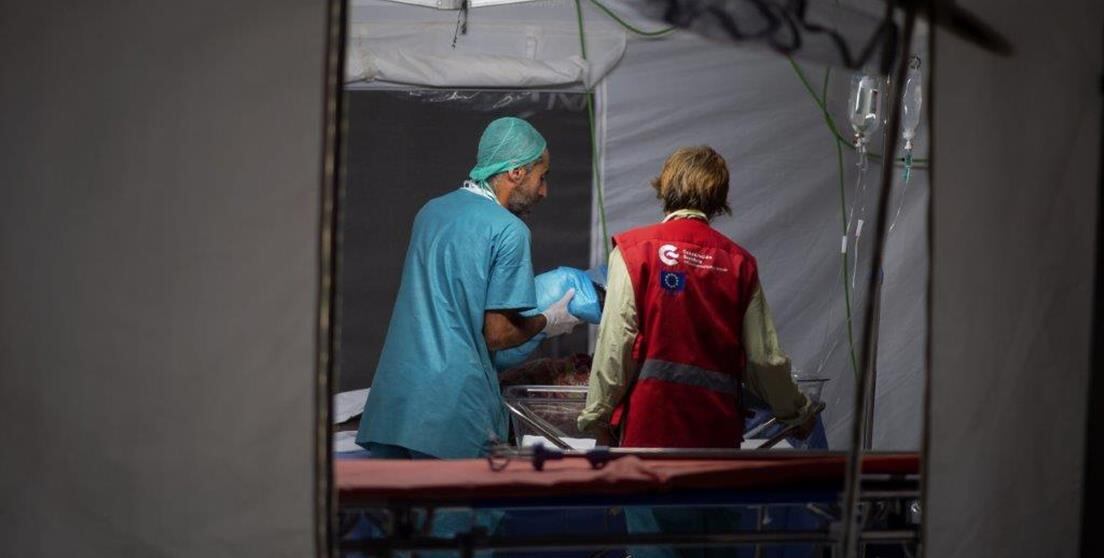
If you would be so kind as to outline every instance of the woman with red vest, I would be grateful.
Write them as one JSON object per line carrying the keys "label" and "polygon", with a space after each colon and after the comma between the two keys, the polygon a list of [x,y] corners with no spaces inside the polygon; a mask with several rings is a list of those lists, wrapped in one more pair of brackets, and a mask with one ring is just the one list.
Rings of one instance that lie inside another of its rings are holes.
{"label": "woman with red vest", "polygon": [[611,429],[619,429],[621,447],[716,448],[740,448],[745,420],[740,396],[744,385],[771,406],[774,415],[785,423],[812,426],[811,403],[798,389],[792,378],[789,358],[782,352],[759,280],[754,256],[710,226],[710,219],[722,213],[732,213],[727,203],[729,175],[724,159],[707,146],[678,149],[668,158],[659,177],[652,181],[666,216],[661,223],[631,230],[616,236],[609,260],[607,294],[590,377],[586,408],[578,420],[579,429],[597,434],[600,445],[609,441]]}
{"label": "woman with red vest", "polygon": [[[652,181],[666,216],[661,223],[631,230],[614,237],[614,248],[609,258],[607,293],[590,376],[586,408],[578,419],[579,429],[596,434],[599,445],[609,445],[612,431],[619,430],[621,447],[712,448],[740,448],[745,417],[740,399],[744,385],[770,406],[774,415],[786,424],[803,424],[801,435],[807,435],[814,423],[811,401],[799,391],[791,376],[790,360],[781,350],[752,255],[709,225],[712,217],[731,211],[727,203],[729,175],[724,159],[707,146],[677,149],[667,160],[659,177]],[[625,509],[629,532],[732,532],[739,523],[738,513],[728,510],[658,510]],[[729,556],[732,549],[674,551],[669,548],[633,549],[632,556]]]}

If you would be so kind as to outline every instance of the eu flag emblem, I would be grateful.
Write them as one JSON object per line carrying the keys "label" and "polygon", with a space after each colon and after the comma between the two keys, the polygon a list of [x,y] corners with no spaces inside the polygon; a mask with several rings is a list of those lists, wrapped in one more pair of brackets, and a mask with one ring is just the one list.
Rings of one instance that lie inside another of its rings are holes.
{"label": "eu flag emblem", "polygon": [[666,271],[660,271],[660,286],[669,293],[674,294],[680,293],[685,289],[686,283],[686,276],[684,272]]}

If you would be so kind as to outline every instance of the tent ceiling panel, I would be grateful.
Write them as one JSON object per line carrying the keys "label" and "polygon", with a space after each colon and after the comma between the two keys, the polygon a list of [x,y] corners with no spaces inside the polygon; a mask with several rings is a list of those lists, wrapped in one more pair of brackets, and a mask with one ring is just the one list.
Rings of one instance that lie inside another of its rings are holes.
{"label": "tent ceiling panel", "polygon": [[586,60],[581,56],[578,28],[575,23],[540,22],[471,22],[465,35],[456,37],[456,22],[390,21],[385,23],[354,23],[351,29],[346,69],[346,81],[372,80],[428,87],[480,87],[523,88],[580,84],[588,87],[604,77],[623,56],[626,41],[624,32],[616,29],[589,29],[586,36],[590,55]]}

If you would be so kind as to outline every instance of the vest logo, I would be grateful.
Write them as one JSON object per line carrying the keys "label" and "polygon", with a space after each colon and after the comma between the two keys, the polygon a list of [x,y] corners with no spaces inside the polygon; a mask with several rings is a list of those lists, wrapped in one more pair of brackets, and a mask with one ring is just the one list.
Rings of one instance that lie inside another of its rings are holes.
{"label": "vest logo", "polygon": [[669,244],[665,244],[660,247],[658,253],[659,258],[665,265],[674,265],[678,264],[679,258],[678,250],[676,246]]}
{"label": "vest logo", "polygon": [[685,290],[686,284],[686,274],[682,272],[664,271],[660,271],[660,286],[666,291],[671,294],[676,294]]}

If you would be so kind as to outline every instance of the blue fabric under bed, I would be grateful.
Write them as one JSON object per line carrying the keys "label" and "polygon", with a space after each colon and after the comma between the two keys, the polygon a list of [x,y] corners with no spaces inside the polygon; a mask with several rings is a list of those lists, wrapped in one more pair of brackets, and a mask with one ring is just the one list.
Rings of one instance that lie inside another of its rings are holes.
{"label": "blue fabric under bed", "polygon": [[[506,510],[494,534],[506,537],[543,537],[613,534],[628,533],[627,521],[634,523],[633,533],[657,532],[690,534],[704,532],[723,532],[719,526],[745,532],[755,532],[757,527],[757,509],[750,507],[713,508],[703,509],[634,507],[614,508],[577,508]],[[824,529],[823,520],[797,505],[773,505],[766,508],[763,530],[803,531]],[[630,549],[635,558],[702,558],[723,557],[750,558],[755,554],[752,547],[714,549],[706,552],[701,549],[673,549],[653,547]],[[380,537],[379,520],[366,511],[342,511],[340,521],[342,542],[350,542]],[[629,548],[609,547],[600,550],[497,552],[493,556],[500,558],[589,558],[600,554],[607,557],[623,556],[631,552]],[[760,555],[765,558],[813,558],[819,555],[819,549],[813,544],[763,546]],[[459,556],[459,552],[433,552],[432,557]],[[351,552],[343,555],[352,558],[360,557],[362,553]]]}

